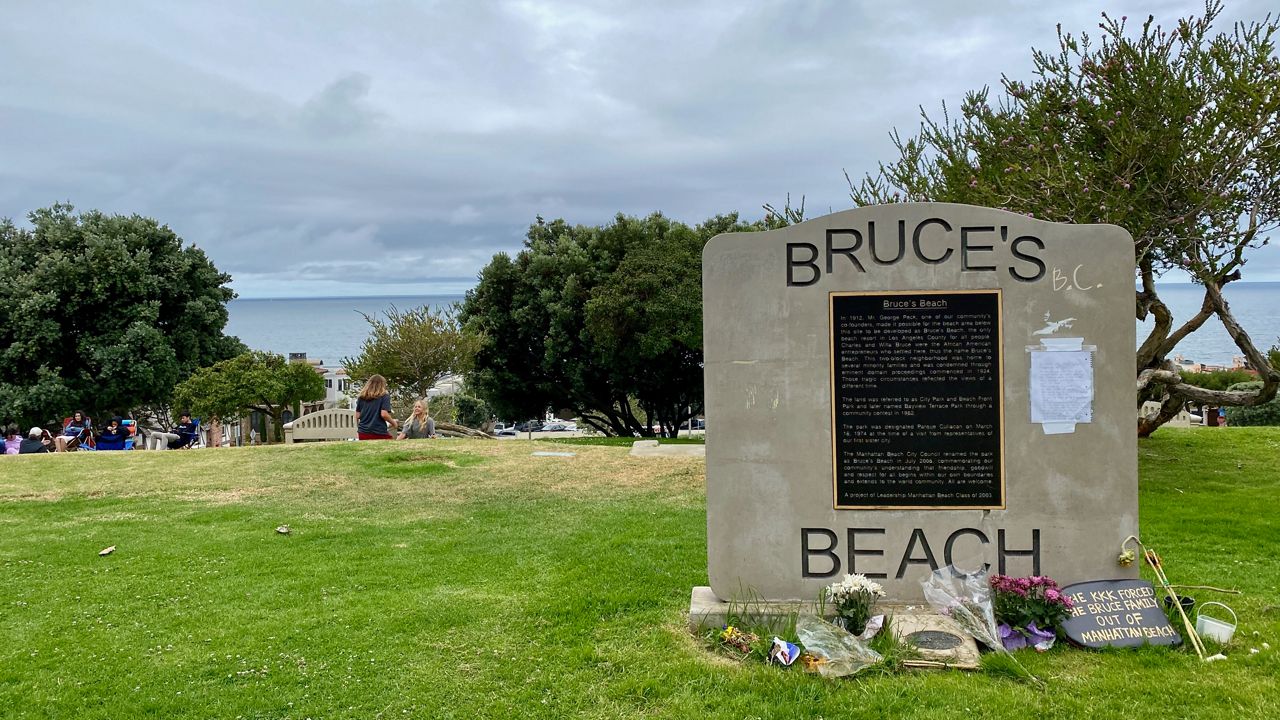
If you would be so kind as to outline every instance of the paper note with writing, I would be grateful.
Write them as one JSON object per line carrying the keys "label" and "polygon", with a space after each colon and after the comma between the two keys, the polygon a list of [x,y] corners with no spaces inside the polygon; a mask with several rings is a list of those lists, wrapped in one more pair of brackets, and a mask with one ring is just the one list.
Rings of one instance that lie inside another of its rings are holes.
{"label": "paper note with writing", "polygon": [[1070,351],[1036,351],[1031,353],[1030,376],[1031,422],[1036,423],[1090,423],[1092,418],[1093,382],[1092,353],[1085,350]]}

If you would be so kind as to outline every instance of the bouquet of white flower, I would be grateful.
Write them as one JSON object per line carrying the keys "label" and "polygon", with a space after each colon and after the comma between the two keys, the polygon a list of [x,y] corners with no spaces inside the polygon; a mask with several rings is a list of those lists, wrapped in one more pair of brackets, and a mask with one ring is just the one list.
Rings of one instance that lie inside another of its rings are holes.
{"label": "bouquet of white flower", "polygon": [[856,636],[862,634],[871,616],[871,611],[876,599],[885,596],[882,586],[861,574],[846,574],[842,580],[829,586],[825,592],[828,601],[834,604],[838,624]]}

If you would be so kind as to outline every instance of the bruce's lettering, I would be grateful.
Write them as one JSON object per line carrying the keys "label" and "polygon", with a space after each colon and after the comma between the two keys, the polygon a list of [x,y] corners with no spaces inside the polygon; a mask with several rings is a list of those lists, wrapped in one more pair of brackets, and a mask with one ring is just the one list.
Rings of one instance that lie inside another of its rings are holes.
{"label": "bruce's lettering", "polygon": [[826,228],[823,248],[808,242],[792,242],[785,245],[787,287],[802,287],[816,284],[823,275],[837,272],[839,268],[850,268],[859,273],[868,273],[867,266],[892,266],[909,257],[915,262],[931,265],[958,263],[963,272],[999,272],[1003,269],[1014,279],[1025,282],[1034,282],[1046,277],[1047,267],[1039,255],[1045,248],[1044,240],[1032,235],[1019,235],[1010,240],[1009,226],[954,226],[943,218],[931,217],[920,221],[910,228],[905,220],[898,220],[896,233],[878,233],[875,221],[868,221],[865,228]]}

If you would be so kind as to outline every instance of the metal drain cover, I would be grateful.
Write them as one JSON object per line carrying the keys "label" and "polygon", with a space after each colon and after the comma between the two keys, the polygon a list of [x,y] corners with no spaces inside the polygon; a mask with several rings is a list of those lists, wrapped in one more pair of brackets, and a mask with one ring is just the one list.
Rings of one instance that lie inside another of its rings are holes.
{"label": "metal drain cover", "polygon": [[912,633],[905,638],[920,649],[931,650],[947,650],[960,646],[964,640],[958,636],[947,632],[932,630],[925,630]]}

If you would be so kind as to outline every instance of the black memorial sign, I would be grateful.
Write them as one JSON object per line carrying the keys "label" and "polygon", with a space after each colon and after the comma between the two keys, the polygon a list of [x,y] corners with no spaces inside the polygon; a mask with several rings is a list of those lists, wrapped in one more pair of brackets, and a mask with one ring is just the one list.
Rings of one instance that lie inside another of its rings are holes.
{"label": "black memorial sign", "polygon": [[1151,583],[1141,580],[1103,580],[1073,584],[1062,588],[1062,593],[1072,600],[1073,607],[1070,615],[1061,628],[1071,642],[1090,648],[1115,647],[1134,647],[1144,644],[1177,646],[1183,639],[1174,629],[1157,601],[1156,593]]}
{"label": "black memorial sign", "polygon": [[830,293],[830,312],[834,491],[836,509],[939,508],[1004,508],[1002,356],[1000,290],[963,291],[880,293]]}

